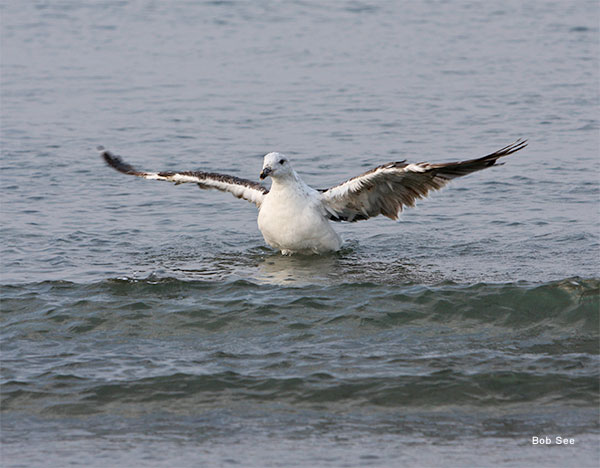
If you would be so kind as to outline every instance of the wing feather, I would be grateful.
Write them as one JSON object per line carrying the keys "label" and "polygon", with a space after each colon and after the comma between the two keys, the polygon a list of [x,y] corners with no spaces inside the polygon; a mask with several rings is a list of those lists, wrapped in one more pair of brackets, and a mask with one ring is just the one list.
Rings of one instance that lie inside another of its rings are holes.
{"label": "wing feather", "polygon": [[172,182],[177,185],[183,183],[195,183],[202,189],[215,189],[233,194],[235,197],[243,199],[253,203],[259,208],[268,190],[260,184],[250,180],[228,175],[201,171],[171,171],[155,172],[139,171],[129,164],[125,162],[119,157],[99,146],[101,155],[107,164],[111,167],[122,173],[152,180],[159,180]]}
{"label": "wing feather", "polygon": [[432,164],[424,162],[409,165],[404,161],[386,163],[363,174],[348,180],[337,186],[321,191],[321,199],[329,218],[335,221],[348,221],[352,222],[367,219],[381,214],[395,220],[404,207],[412,207],[418,199],[426,197],[431,190],[438,190],[445,186],[450,180],[493,166],[499,158],[509,155],[524,148],[527,144],[526,140],[517,140],[516,142],[488,155],[475,159],[448,163]]}

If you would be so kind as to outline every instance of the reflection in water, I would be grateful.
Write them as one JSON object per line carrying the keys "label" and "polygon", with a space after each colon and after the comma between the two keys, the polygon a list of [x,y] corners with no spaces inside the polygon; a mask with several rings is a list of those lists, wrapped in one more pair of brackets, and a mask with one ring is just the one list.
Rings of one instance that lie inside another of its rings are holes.
{"label": "reflection in water", "polygon": [[338,274],[342,266],[342,262],[339,256],[335,254],[322,255],[318,256],[314,255],[302,255],[284,256],[278,253],[265,256],[258,264],[256,279],[262,282],[266,283],[282,285],[304,285],[325,282],[329,283]]}
{"label": "reflection in water", "polygon": [[362,251],[357,243],[349,242],[343,249],[338,252],[327,255],[315,256],[300,255],[290,256],[283,256],[277,253],[263,254],[258,263],[255,278],[262,282],[283,285],[289,285],[324,284],[328,285],[350,283],[394,284],[435,283],[443,280],[442,275],[425,267],[421,267],[405,259]]}
{"label": "reflection in water", "polygon": [[398,252],[390,252],[386,255],[380,251],[374,252],[367,249],[363,250],[357,242],[349,241],[340,251],[325,255],[300,255],[284,256],[273,250],[263,246],[252,246],[243,251],[236,251],[209,253],[206,248],[200,248],[196,245],[181,245],[169,246],[158,251],[146,252],[138,260],[138,270],[135,277],[144,277],[150,274],[166,277],[173,277],[189,281],[222,281],[242,279],[260,283],[286,286],[331,285],[352,283],[393,284],[438,283],[447,278],[429,265],[419,265],[406,258],[396,256]]}

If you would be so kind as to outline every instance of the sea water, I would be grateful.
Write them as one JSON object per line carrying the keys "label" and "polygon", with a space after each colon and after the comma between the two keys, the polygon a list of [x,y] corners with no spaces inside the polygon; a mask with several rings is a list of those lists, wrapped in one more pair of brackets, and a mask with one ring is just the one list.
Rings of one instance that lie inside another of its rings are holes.
{"label": "sea water", "polygon": [[[479,2],[262,1],[144,2],[132,1],[65,2],[3,2],[1,8],[1,325],[1,464],[6,467],[367,466],[597,466],[599,459],[599,249],[598,2]],[[486,155],[523,136],[530,145],[500,166],[460,179],[402,214],[399,223],[383,218],[334,226],[346,241],[341,251],[330,255],[284,257],[266,246],[256,225],[256,207],[222,193],[126,177],[105,166],[94,149],[100,144],[147,170],[207,170],[257,180],[264,153],[284,152],[303,179],[314,188],[328,188],[384,162],[402,160],[443,162]]]}

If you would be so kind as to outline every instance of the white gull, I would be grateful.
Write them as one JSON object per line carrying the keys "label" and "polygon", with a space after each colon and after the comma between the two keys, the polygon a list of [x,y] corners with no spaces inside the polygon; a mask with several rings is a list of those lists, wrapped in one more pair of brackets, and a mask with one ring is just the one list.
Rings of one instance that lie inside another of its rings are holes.
{"label": "white gull", "polygon": [[196,183],[201,189],[217,189],[254,203],[259,209],[258,226],[267,244],[287,255],[295,253],[312,253],[319,254],[338,250],[343,242],[329,221],[342,221],[353,222],[381,215],[396,219],[405,206],[414,206],[416,200],[427,196],[430,190],[440,189],[453,179],[495,165],[498,159],[520,150],[527,145],[526,141],[518,141],[484,157],[464,161],[435,164],[425,162],[409,164],[403,161],[384,164],[329,189],[317,190],[305,184],[291,166],[289,159],[280,153],[272,152],[265,155],[260,178],[272,177],[272,184],[270,190],[253,181],[228,175],[199,171],[176,171],[154,172],[138,171],[119,157],[99,146],[100,153],[108,165],[123,173],[149,179],[181,183]]}

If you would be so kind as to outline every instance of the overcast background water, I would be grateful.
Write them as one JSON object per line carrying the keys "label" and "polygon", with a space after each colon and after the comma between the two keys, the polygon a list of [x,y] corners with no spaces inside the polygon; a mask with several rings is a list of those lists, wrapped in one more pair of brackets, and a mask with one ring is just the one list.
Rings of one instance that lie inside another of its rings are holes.
{"label": "overcast background water", "polygon": [[[597,466],[599,461],[599,124],[599,7],[597,1],[407,2],[328,1],[94,1],[5,1],[1,2],[1,279],[2,290],[1,463],[2,467],[371,466]],[[143,169],[203,169],[257,180],[265,152],[283,151],[308,184],[323,189],[389,160],[446,161],[481,156],[521,138],[528,138],[529,146],[496,167],[459,180],[404,213],[398,223],[385,218],[335,226],[346,241],[343,251],[322,257],[284,257],[266,247],[256,225],[256,207],[222,193],[129,178],[106,167],[94,149],[101,144]],[[552,446],[532,445],[532,436],[551,437]],[[554,444],[556,435],[575,439],[567,448]]]}

